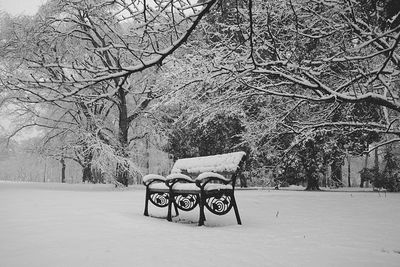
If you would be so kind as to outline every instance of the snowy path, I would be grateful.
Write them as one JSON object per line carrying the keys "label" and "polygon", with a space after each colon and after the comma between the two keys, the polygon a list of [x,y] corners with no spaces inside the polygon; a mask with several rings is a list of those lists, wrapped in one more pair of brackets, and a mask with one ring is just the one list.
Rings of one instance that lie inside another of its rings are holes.
{"label": "snowy path", "polygon": [[237,226],[233,213],[219,217],[206,213],[208,220],[205,227],[197,227],[198,208],[189,213],[184,213],[172,223],[158,217],[166,216],[166,210],[150,207],[150,212],[154,217],[143,217],[144,190],[117,191],[108,186],[44,184],[17,184],[0,182],[0,266],[8,267],[19,266],[39,267],[78,266],[163,266],[168,267],[191,266],[231,266],[255,267],[267,266],[400,266],[400,194],[379,195],[375,193],[269,191],[237,191],[237,198],[243,226]]}

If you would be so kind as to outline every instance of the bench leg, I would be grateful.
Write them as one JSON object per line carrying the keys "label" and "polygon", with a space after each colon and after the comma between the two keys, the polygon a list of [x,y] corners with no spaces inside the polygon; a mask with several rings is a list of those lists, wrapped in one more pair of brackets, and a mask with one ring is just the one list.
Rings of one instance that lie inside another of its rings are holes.
{"label": "bench leg", "polygon": [[240,226],[242,224],[241,221],[238,209],[234,195],[233,193],[232,196],[232,203],[236,217],[237,221],[237,222]]}
{"label": "bench leg", "polygon": [[205,197],[201,196],[203,195],[201,193],[200,198],[199,205],[200,213],[198,226],[200,226],[204,225],[204,221],[206,220],[204,211],[205,203],[206,200]]}
{"label": "bench leg", "polygon": [[168,221],[172,221],[172,208],[173,198],[174,198],[172,193],[171,190],[169,194],[168,205],[168,212],[167,219]]}
{"label": "bench leg", "polygon": [[145,216],[149,216],[148,211],[148,204],[150,196],[148,188],[146,188],[145,204],[144,215]]}
{"label": "bench leg", "polygon": [[175,210],[176,217],[177,215],[178,217],[179,213],[178,208],[175,202],[173,202]]}

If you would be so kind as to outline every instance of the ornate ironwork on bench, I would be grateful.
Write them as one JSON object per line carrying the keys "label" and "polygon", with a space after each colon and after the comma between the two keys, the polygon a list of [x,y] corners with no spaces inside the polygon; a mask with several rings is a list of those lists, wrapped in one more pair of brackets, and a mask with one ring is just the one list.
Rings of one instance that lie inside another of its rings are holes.
{"label": "ornate ironwork on bench", "polygon": [[245,152],[234,152],[230,153],[203,157],[187,158],[177,160],[171,170],[171,174],[166,177],[160,175],[152,174],[146,175],[143,179],[146,189],[144,216],[148,216],[148,205],[149,201],[157,207],[168,207],[167,220],[172,221],[172,207],[173,205],[177,216],[180,214],[178,210],[187,211],[193,210],[198,205],[200,210],[199,219],[199,225],[203,225],[206,219],[205,214],[205,208],[215,215],[225,215],[233,208],[235,213],[238,225],[241,221],[234,193],[236,178],[240,171],[244,162]]}

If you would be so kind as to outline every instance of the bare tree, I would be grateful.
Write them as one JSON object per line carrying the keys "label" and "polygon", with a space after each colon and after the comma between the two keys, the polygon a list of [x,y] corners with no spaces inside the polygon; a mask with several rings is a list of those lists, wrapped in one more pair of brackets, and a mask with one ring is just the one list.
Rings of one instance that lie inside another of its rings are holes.
{"label": "bare tree", "polygon": [[[7,79],[3,85],[9,89],[9,99],[22,103],[51,105],[53,109],[59,109],[64,117],[78,128],[84,126],[93,138],[97,138],[106,145],[112,146],[117,157],[129,158],[128,148],[130,141],[139,138],[134,134],[129,137],[132,124],[160,93],[158,81],[161,68],[173,67],[168,59],[190,36],[203,17],[216,1],[214,0],[201,3],[193,3],[189,0],[148,2],[144,0],[128,2],[123,0],[117,1],[56,1],[49,2],[29,26],[19,25],[18,32],[7,44],[10,58],[17,58],[22,66],[18,73],[14,73],[14,79]],[[117,180],[124,185],[128,184],[129,162],[117,164]],[[93,159],[90,151],[84,161],[87,168]],[[81,145],[83,151],[88,151],[84,141]],[[57,125],[61,118],[51,117]],[[71,130],[66,128],[65,134]]]}
{"label": "bare tree", "polygon": [[[192,46],[194,58],[201,62],[192,68],[197,76],[193,81],[197,85],[190,88],[210,104],[197,113],[201,116],[222,108],[242,115],[246,130],[243,135],[244,141],[250,144],[253,150],[260,150],[260,146],[269,147],[272,154],[279,149],[287,153],[313,137],[316,132],[338,132],[339,136],[353,138],[367,134],[387,135],[389,139],[379,145],[399,141],[400,125],[398,120],[400,105],[398,93],[399,71],[398,44],[400,40],[399,5],[394,1],[316,1],[306,0],[272,1],[249,0],[245,1],[218,1],[219,5],[203,21],[194,36],[203,36],[206,42],[193,41]],[[335,160],[327,162],[340,183],[342,158],[337,156]],[[344,150],[343,144],[336,144]],[[186,81],[183,86],[191,83]]]}
{"label": "bare tree", "polygon": [[[391,17],[385,17],[385,12],[380,12],[376,6],[370,6],[361,1],[336,1],[332,3],[300,0],[275,3],[265,3],[261,1],[248,1],[249,22],[247,42],[242,44],[247,49],[241,49],[240,58],[227,69],[237,77],[237,88],[248,88],[244,94],[270,95],[302,100],[291,112],[297,112],[302,103],[325,103],[328,111],[316,121],[315,115],[312,120],[299,122],[291,129],[297,133],[323,127],[351,127],[367,129],[372,127],[375,131],[389,133],[399,133],[396,115],[400,110],[400,106],[397,87],[398,83],[400,27],[397,19],[399,10]],[[362,123],[349,119],[329,122],[326,116],[332,116],[338,107],[342,107],[342,103],[365,103],[390,110],[391,119],[385,121]],[[383,27],[381,21],[387,22]]]}

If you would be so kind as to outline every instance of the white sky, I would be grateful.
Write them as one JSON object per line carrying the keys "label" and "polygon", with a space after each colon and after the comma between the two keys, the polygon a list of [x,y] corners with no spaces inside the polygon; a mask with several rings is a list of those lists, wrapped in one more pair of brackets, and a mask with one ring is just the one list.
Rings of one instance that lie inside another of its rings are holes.
{"label": "white sky", "polygon": [[35,14],[38,10],[39,7],[46,2],[48,1],[46,0],[0,0],[0,11],[5,11],[13,15],[31,15]]}

